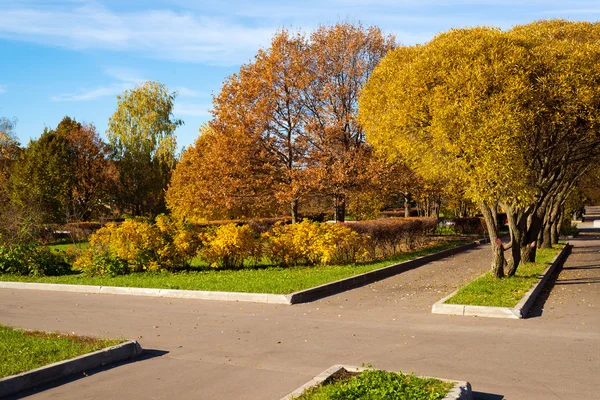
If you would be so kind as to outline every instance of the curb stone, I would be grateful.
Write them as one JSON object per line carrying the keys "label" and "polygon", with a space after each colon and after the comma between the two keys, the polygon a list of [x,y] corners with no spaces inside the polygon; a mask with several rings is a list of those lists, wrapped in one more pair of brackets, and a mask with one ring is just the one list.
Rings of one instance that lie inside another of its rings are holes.
{"label": "curb stone", "polygon": [[455,315],[472,316],[496,318],[521,319],[526,318],[529,311],[551,275],[562,265],[570,253],[573,246],[567,242],[565,246],[559,254],[555,256],[551,264],[540,276],[538,282],[529,289],[514,308],[506,307],[480,306],[457,304],[443,304],[449,299],[455,295],[459,290],[455,291],[433,304],[431,314],[440,314]]}
{"label": "curb stone", "polygon": [[0,281],[0,289],[22,289],[84,293],[130,295],[154,297],[228,301],[248,302],[289,305],[309,302],[373,283],[398,274],[424,265],[428,263],[472,249],[482,244],[489,243],[489,239],[482,239],[473,242],[403,262],[386,266],[378,269],[311,288],[306,289],[289,294],[278,294],[185,290],[150,288],[124,287],[84,285],[16,282]]}
{"label": "curb stone", "polygon": [[[350,372],[361,372],[366,370],[368,368],[345,365],[334,365],[316,376],[308,382],[282,398],[281,400],[292,400],[302,394],[306,389],[321,385],[326,380],[337,373],[343,370]],[[465,381],[460,381],[438,378],[434,378],[442,381],[454,383],[454,385],[448,393],[442,400],[473,400],[471,384]],[[423,377],[427,379],[432,377]]]}
{"label": "curb stone", "polygon": [[136,358],[143,353],[143,349],[138,342],[134,340],[130,341],[69,359],[51,364],[15,375],[5,377],[0,379],[0,397],[6,396],[39,386],[46,383],[88,370],[122,361]]}

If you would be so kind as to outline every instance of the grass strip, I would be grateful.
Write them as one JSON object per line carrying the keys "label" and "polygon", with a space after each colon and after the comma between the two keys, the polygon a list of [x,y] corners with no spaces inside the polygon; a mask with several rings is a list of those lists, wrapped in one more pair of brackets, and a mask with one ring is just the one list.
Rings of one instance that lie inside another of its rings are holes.
{"label": "grass strip", "polygon": [[501,307],[515,307],[525,294],[539,279],[539,277],[550,264],[554,258],[562,249],[563,245],[558,245],[550,249],[537,249],[536,263],[529,263],[520,265],[517,270],[515,276],[498,279],[494,278],[489,272],[460,288],[455,295],[446,301],[445,304],[452,304]]}
{"label": "grass strip", "polygon": [[357,399],[415,400],[434,400],[443,399],[452,387],[453,383],[440,381],[434,378],[423,378],[413,375],[369,369],[355,376],[346,375],[339,379],[335,379],[322,385],[307,389],[297,400],[332,400]]}
{"label": "grass strip", "polygon": [[65,360],[121,343],[124,340],[105,340],[73,335],[32,331],[26,331],[0,325],[0,378],[17,374],[53,363]]}
{"label": "grass strip", "polygon": [[88,285],[196,290],[258,293],[287,294],[324,284],[420,257],[464,244],[469,242],[461,240],[454,240],[424,248],[416,251],[404,253],[385,260],[361,264],[355,264],[331,266],[297,267],[283,268],[279,267],[259,268],[246,268],[238,270],[207,270],[183,272],[150,272],[136,273],[111,277],[105,276],[87,277],[81,274],[73,275],[39,277],[11,275],[0,275],[0,281],[9,281]]}

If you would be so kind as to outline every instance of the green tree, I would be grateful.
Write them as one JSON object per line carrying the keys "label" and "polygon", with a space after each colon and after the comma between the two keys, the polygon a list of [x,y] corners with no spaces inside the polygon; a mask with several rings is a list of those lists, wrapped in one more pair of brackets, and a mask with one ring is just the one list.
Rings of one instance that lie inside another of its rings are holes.
{"label": "green tree", "polygon": [[25,212],[38,214],[36,220],[42,223],[60,223],[87,220],[109,205],[109,192],[113,184],[116,173],[109,158],[110,152],[109,148],[100,138],[93,125],[80,123],[69,117],[64,117],[55,129],[46,128],[38,140],[32,140],[14,164],[10,178],[10,191],[13,204]]}
{"label": "green tree", "polygon": [[41,223],[65,223],[68,217],[66,194],[72,178],[68,162],[67,136],[71,130],[81,128],[81,124],[69,117],[65,117],[55,129],[45,128],[41,136],[36,140],[31,140],[14,166],[10,180],[10,196],[13,204],[31,216],[36,213],[35,220]]}
{"label": "green tree", "polygon": [[176,162],[176,138],[174,134],[177,127],[183,124],[181,120],[172,118],[173,105],[177,92],[171,92],[161,83],[148,81],[131,90],[126,91],[118,97],[117,109],[109,120],[107,133],[119,174],[118,202],[123,209],[135,215],[157,214],[164,209],[164,193]]}

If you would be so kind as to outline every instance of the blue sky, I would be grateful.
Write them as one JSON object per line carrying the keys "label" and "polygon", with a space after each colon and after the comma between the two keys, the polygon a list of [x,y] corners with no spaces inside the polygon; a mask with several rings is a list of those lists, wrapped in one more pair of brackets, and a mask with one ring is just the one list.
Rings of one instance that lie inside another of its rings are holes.
{"label": "blue sky", "polygon": [[267,46],[273,33],[280,27],[297,28],[309,32],[320,24],[332,24],[342,20],[380,26],[387,33],[396,34],[398,43],[408,45],[427,42],[437,33],[455,27],[490,25],[507,29],[515,25],[541,19],[554,18],[595,21],[600,18],[599,1],[457,0],[452,1],[432,0],[331,0],[281,1],[251,0],[217,1],[149,0],[94,1],[88,0],[0,0],[0,116],[19,119],[15,131],[23,144],[40,135],[45,126],[54,127],[66,114],[80,121],[94,123],[102,134],[116,106],[116,95],[144,80],[156,80],[179,92],[175,105],[175,115],[184,120],[185,125],[176,131],[180,147],[190,145],[197,136],[199,126],[210,118],[211,96],[219,91],[224,79],[253,57],[259,48]]}

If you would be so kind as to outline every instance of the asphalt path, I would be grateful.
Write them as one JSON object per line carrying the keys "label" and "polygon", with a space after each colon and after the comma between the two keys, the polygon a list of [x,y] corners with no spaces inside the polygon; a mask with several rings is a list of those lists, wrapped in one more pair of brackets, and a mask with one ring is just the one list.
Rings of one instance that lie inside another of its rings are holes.
{"label": "asphalt path", "polygon": [[528,320],[512,320],[430,314],[433,303],[488,269],[491,251],[488,245],[411,270],[380,282],[310,303],[291,306],[199,300],[185,300],[102,294],[86,294],[0,289],[0,323],[17,327],[114,338],[119,337],[137,339],[147,351],[142,359],[92,371],[19,395],[37,399],[278,399],[334,364],[371,365],[378,368],[470,381],[479,399],[597,399],[600,365],[600,237],[584,236],[573,241],[575,247],[559,275],[550,281]]}

